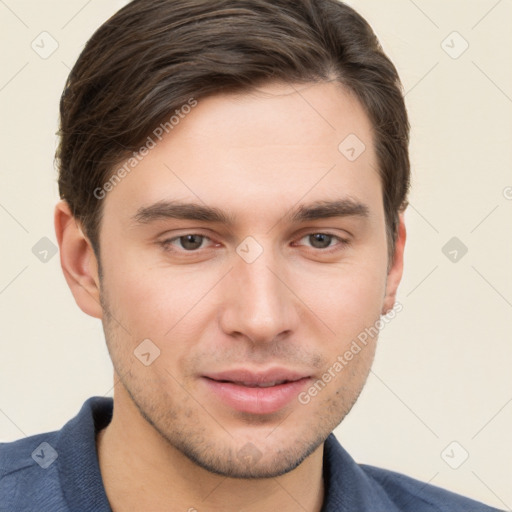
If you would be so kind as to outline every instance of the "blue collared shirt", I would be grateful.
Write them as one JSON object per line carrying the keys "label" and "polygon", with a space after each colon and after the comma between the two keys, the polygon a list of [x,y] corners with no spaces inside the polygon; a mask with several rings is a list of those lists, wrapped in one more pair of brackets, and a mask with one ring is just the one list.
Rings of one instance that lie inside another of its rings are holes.
{"label": "blue collared shirt", "polygon": [[[78,415],[68,422],[61,430],[28,437],[14,442],[0,444],[0,512],[112,512],[103,485],[96,450],[95,434],[111,422],[113,406],[112,398],[92,397],[85,402]],[[341,446],[332,433],[327,439],[324,446],[324,468],[325,496],[322,512],[492,512],[497,510],[464,497],[394,472],[356,463]]]}

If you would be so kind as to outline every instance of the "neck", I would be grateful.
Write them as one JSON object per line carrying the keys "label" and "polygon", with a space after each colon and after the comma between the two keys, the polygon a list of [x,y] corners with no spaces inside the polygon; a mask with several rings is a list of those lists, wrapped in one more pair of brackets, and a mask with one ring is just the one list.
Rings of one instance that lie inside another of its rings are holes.
{"label": "neck", "polygon": [[206,509],[210,512],[261,511],[295,512],[299,510],[320,512],[324,495],[322,474],[323,454],[323,443],[295,469],[280,477],[264,479],[236,479],[214,474],[198,466],[165,440],[141,415],[124,389],[119,382],[115,395],[115,405],[111,423],[97,435],[97,446],[99,464],[104,486],[113,512],[136,510],[201,512]]}

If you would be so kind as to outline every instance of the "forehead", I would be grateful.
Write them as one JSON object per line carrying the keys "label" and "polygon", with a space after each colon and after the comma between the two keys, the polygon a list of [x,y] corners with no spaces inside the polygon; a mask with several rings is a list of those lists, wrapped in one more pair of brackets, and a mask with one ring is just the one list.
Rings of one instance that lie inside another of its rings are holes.
{"label": "forehead", "polygon": [[165,200],[189,200],[228,210],[230,214],[244,213],[247,217],[256,211],[262,216],[290,207],[304,198],[310,201],[336,199],[344,195],[366,203],[381,203],[381,190],[373,144],[372,126],[356,98],[338,84],[333,82],[307,85],[267,85],[249,93],[221,94],[198,100],[196,106],[183,110],[160,140],[153,136],[155,144],[128,174],[107,194],[104,215],[120,213],[128,217],[138,208]]}

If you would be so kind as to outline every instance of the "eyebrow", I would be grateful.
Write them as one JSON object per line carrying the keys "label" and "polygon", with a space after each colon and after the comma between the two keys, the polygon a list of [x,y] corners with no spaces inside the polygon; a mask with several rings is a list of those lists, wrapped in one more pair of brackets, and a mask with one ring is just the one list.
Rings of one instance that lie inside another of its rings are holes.
{"label": "eyebrow", "polygon": [[365,204],[350,198],[328,201],[318,201],[308,205],[301,205],[290,213],[287,217],[292,223],[298,223],[326,218],[354,216],[365,218],[369,216],[369,208]]}
{"label": "eyebrow", "polygon": [[[133,218],[137,224],[148,224],[155,221],[169,219],[192,220],[223,224],[230,226],[234,225],[235,217],[218,208],[191,202],[169,201],[160,201],[151,205],[139,208]],[[308,204],[303,204],[291,210],[284,218],[291,223],[300,223],[327,218],[355,216],[364,218],[369,216],[369,208],[364,204],[351,198],[318,201]]]}

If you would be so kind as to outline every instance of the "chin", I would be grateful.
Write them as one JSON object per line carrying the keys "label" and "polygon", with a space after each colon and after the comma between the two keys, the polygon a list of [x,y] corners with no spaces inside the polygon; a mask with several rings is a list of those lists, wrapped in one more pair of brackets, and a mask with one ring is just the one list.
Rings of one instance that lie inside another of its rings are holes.
{"label": "chin", "polygon": [[262,479],[279,477],[295,469],[325,441],[327,436],[319,436],[308,441],[298,440],[289,446],[280,446],[277,450],[273,443],[269,446],[247,442],[240,449],[229,445],[222,446],[217,442],[214,447],[206,442],[203,446],[193,445],[182,439],[178,446],[173,445],[196,465],[209,472],[225,477],[237,479]]}

